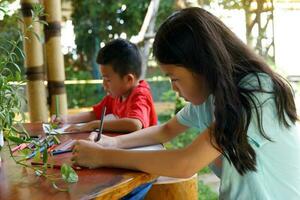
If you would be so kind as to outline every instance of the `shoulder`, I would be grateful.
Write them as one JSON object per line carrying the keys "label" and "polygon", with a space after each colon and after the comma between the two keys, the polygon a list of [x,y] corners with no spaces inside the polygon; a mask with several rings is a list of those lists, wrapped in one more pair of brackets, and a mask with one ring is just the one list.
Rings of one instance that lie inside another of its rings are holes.
{"label": "shoulder", "polygon": [[177,113],[176,116],[177,119],[180,123],[189,127],[195,127],[201,130],[204,130],[209,125],[212,123],[214,117],[213,116],[214,107],[213,102],[214,98],[211,94],[206,101],[203,104],[199,105],[194,105],[190,103],[186,104],[184,108]]}
{"label": "shoulder", "polygon": [[273,91],[273,81],[271,77],[268,74],[264,73],[250,73],[242,78],[239,82],[238,84],[241,88],[253,90],[259,90],[259,89],[270,92],[271,91]]}
{"label": "shoulder", "polygon": [[131,95],[132,97],[139,96],[152,96],[151,93],[150,87],[148,83],[144,80],[140,80],[137,86],[132,90]]}
{"label": "shoulder", "polygon": [[115,100],[116,99],[111,96],[111,95],[107,95],[101,100],[107,102],[111,102]]}
{"label": "shoulder", "polygon": [[145,90],[150,91],[150,86],[147,81],[143,80],[140,80],[138,84],[135,89],[135,90],[140,91],[141,91]]}
{"label": "shoulder", "polygon": [[199,105],[195,105],[191,103],[187,103],[185,107],[183,108],[181,112],[186,113],[192,113],[197,114],[195,113],[204,114],[212,113],[214,109],[214,105],[213,100],[214,102],[214,97],[215,96],[211,95],[206,99],[206,101]]}

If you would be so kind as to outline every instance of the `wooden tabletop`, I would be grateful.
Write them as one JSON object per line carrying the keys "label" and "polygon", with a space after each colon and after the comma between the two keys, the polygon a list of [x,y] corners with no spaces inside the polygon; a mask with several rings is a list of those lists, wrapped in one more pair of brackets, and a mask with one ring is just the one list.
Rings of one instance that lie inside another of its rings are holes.
{"label": "wooden tabletop", "polygon": [[[76,183],[70,184],[68,192],[59,192],[58,190],[54,189],[50,182],[41,177],[36,176],[33,171],[16,164],[10,156],[7,148],[4,147],[1,152],[2,162],[0,168],[0,200],[17,200],[21,199],[40,200],[57,199],[61,200],[68,199],[118,199],[127,194],[135,188],[140,185],[155,179],[156,176],[141,172],[114,168],[110,168],[88,169],[84,168],[76,171],[80,180]],[[62,142],[71,139],[78,139],[87,138],[88,134],[86,133],[81,133],[77,134],[69,134],[61,135],[60,139]],[[70,163],[71,152],[55,156],[55,162]],[[36,124],[29,124],[29,129],[34,132],[40,129],[40,125]],[[49,169],[50,174],[59,174],[61,170],[57,169]],[[63,183],[61,183],[63,187],[67,186]]]}

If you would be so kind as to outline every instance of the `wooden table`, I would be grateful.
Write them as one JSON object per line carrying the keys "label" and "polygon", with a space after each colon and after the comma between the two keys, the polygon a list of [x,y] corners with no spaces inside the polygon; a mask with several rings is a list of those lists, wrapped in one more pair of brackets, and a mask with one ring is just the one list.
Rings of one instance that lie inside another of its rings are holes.
{"label": "wooden table", "polygon": [[[3,148],[1,153],[2,159],[0,170],[0,200],[24,200],[28,199],[33,200],[42,200],[55,199],[59,200],[70,199],[94,199],[92,198],[101,199],[118,199],[124,196],[141,184],[154,180],[157,177],[146,173],[122,169],[112,168],[86,169],[77,170],[79,181],[76,183],[69,185],[69,192],[59,192],[58,190],[54,189],[50,182],[47,181],[43,178],[36,176],[33,171],[16,164],[10,156],[7,148]],[[65,134],[60,137],[61,141],[64,141],[70,139],[80,139],[85,138],[89,135],[86,133],[81,133],[77,134]],[[42,133],[40,124],[27,124],[29,131]],[[57,158],[61,161],[71,162],[70,161],[71,153],[61,154]],[[60,170],[51,168],[49,172],[59,174]]]}

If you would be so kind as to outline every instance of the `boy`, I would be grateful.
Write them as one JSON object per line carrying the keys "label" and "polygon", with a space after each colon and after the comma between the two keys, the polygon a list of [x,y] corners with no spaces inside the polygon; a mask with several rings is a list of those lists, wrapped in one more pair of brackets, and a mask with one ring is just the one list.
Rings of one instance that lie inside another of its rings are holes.
{"label": "boy", "polygon": [[[73,124],[65,131],[91,131],[99,127],[101,115],[101,112],[104,106],[106,107],[105,121],[103,123],[103,128],[105,131],[120,132],[131,132],[157,124],[157,118],[151,93],[150,88],[146,81],[139,79],[141,75],[142,59],[137,47],[128,41],[121,39],[117,39],[110,42],[98,52],[97,63],[100,64],[100,69],[103,79],[103,86],[107,94],[99,103],[93,106],[93,110],[73,115],[68,115],[62,116],[56,120],[52,120],[55,122]],[[88,122],[84,125],[74,125],[81,122]]]}

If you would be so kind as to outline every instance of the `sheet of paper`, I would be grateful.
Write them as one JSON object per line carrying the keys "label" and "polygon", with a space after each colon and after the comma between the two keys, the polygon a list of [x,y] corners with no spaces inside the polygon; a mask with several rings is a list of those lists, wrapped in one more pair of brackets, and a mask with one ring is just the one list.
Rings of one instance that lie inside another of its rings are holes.
{"label": "sheet of paper", "polygon": [[71,125],[65,125],[59,128],[58,128],[51,130],[50,125],[51,124],[43,124],[43,129],[45,133],[50,134],[61,134],[65,133],[65,130]]}
{"label": "sheet of paper", "polygon": [[[55,129],[51,132],[50,129],[50,124],[46,123],[44,123],[43,126],[43,130],[45,133],[52,134],[61,134],[72,133],[65,130],[69,127],[70,127],[70,124],[66,124],[63,126],[59,128]],[[109,114],[104,117],[104,120],[111,120],[118,119],[118,117],[116,117],[116,116],[112,114]],[[81,126],[87,123],[79,123],[75,125],[80,126]],[[75,130],[74,132],[76,132]]]}
{"label": "sheet of paper", "polygon": [[[50,134],[61,134],[72,133],[67,131],[66,130],[69,126],[70,128],[70,124],[66,124],[61,127],[54,129],[51,131],[50,124],[48,124],[44,123],[43,125],[43,129],[45,133]],[[80,123],[75,125],[80,126],[81,126],[85,124],[86,123]],[[73,133],[77,131],[73,131],[72,134]]]}
{"label": "sheet of paper", "polygon": [[157,150],[161,150],[165,149],[162,144],[157,144],[155,145],[144,146],[138,147],[130,148],[130,150],[137,150],[146,151]]}

